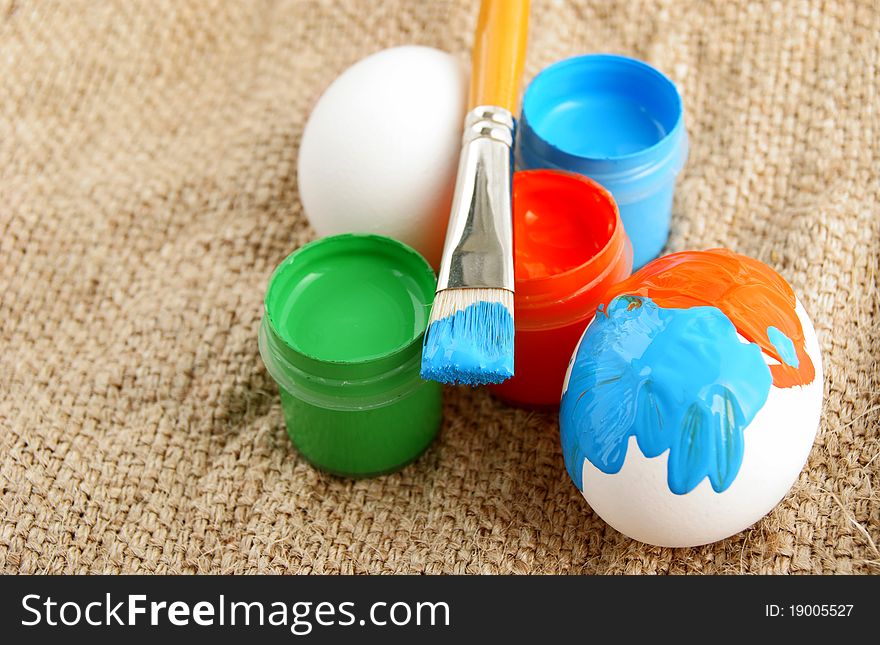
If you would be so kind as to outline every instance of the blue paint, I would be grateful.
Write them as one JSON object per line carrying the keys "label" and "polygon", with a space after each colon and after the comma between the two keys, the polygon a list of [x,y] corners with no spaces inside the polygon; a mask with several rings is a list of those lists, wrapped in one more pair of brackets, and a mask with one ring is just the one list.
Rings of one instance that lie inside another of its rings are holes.
{"label": "blue paint", "polygon": [[479,302],[470,305],[465,309],[431,324],[426,332],[423,347],[421,373],[423,379],[452,384],[482,385],[501,382],[513,376],[514,368],[514,321],[508,309],[500,303]]}
{"label": "blue paint", "polygon": [[740,342],[734,325],[718,308],[705,306],[686,309],[662,309],[647,297],[620,296],[611,302],[606,312],[601,309],[587,330],[575,356],[568,388],[564,391],[560,412],[561,438],[566,467],[579,489],[583,489],[582,470],[585,458],[605,474],[619,473],[625,459],[630,436],[635,436],[640,450],[650,459],[669,451],[667,479],[670,490],[678,495],[691,491],[707,476],[716,493],[726,490],[739,472],[744,450],[744,430],[767,400],[772,377],[757,344]]}
{"label": "blue paint", "polygon": [[519,169],[552,168],[575,172],[591,177],[611,192],[619,207],[624,226],[634,248],[634,268],[639,268],[660,253],[668,237],[675,180],[687,159],[688,147],[681,97],[670,79],[646,63],[622,56],[599,54],[567,59],[544,69],[529,85],[524,95],[515,160]]}
{"label": "blue paint", "polygon": [[657,114],[645,107],[657,101],[643,86],[616,85],[611,87],[592,87],[585,82],[572,88],[561,102],[548,101],[548,96],[535,98],[533,102],[539,104],[534,119],[529,123],[547,142],[574,155],[598,159],[616,158],[640,152],[656,144],[664,138],[677,119],[668,105],[661,103],[651,106],[666,114]]}
{"label": "blue paint", "polygon": [[788,365],[795,368],[799,368],[799,360],[792,340],[781,331],[773,326],[769,326],[767,330],[768,337],[770,341],[779,354],[783,362]]}

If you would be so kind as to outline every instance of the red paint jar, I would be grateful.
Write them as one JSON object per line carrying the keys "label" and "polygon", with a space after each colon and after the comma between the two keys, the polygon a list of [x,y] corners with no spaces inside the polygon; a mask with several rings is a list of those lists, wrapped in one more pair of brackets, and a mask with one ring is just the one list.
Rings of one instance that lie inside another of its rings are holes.
{"label": "red paint jar", "polygon": [[515,260],[515,376],[502,384],[491,386],[492,393],[514,405],[541,407],[558,405],[565,373],[571,354],[607,288],[631,275],[633,254],[631,244],[624,230],[615,201],[607,190],[585,176],[552,170],[528,170],[515,173],[513,181],[514,252]]}

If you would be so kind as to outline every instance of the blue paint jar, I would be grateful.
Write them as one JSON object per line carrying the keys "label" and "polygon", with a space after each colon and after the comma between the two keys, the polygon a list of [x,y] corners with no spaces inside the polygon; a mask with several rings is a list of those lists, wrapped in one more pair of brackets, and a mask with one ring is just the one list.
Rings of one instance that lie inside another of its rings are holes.
{"label": "blue paint jar", "polygon": [[516,151],[516,164],[519,169],[551,168],[580,173],[598,182],[611,192],[619,207],[621,218],[634,249],[634,268],[640,267],[659,255],[668,238],[675,181],[687,158],[688,144],[681,97],[670,79],[646,63],[619,55],[597,54],[567,59],[552,65],[537,75],[524,94]]}

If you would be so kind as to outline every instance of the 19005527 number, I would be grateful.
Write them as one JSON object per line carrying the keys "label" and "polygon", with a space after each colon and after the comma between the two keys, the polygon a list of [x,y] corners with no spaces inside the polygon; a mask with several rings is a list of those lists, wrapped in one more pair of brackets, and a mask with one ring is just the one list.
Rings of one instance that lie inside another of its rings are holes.
{"label": "19005527 number", "polygon": [[794,605],[789,605],[790,616],[817,616],[826,617],[849,616],[853,608],[854,604],[816,604]]}

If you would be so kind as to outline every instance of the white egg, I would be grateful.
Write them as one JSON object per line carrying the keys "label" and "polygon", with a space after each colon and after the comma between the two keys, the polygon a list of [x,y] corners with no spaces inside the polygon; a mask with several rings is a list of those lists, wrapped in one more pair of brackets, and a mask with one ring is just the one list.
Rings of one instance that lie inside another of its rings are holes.
{"label": "white egg", "polygon": [[311,114],[304,131],[298,161],[299,192],[308,219],[319,236],[350,232],[375,233],[395,238],[417,249],[436,269],[439,264],[454,185],[465,111],[467,76],[464,64],[448,53],[426,47],[408,46],[385,49],[356,63],[337,78],[323,94]]}
{"label": "white egg", "polygon": [[[673,494],[667,480],[669,451],[652,458],[645,457],[634,437],[629,437],[625,459],[620,471],[609,475],[584,458],[582,465],[582,493],[592,509],[610,525],[627,536],[649,544],[671,547],[695,546],[721,540],[744,530],[759,520],[778,504],[797,479],[808,457],[818,429],[823,398],[823,380],[820,350],[814,327],[801,303],[797,301],[796,312],[803,327],[806,351],[815,366],[816,376],[808,385],[783,388],[772,385],[765,403],[745,429],[743,459],[739,470],[729,487],[719,493],[713,489],[707,477],[686,494]],[[563,391],[567,391],[572,368],[570,364]],[[766,364],[772,364],[775,360],[763,353]]]}

